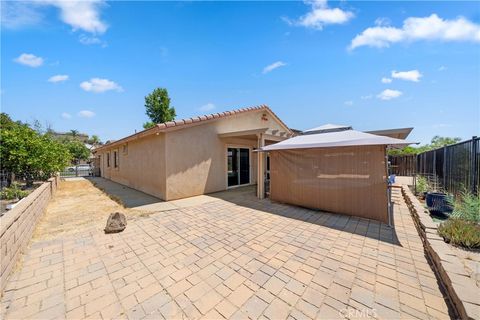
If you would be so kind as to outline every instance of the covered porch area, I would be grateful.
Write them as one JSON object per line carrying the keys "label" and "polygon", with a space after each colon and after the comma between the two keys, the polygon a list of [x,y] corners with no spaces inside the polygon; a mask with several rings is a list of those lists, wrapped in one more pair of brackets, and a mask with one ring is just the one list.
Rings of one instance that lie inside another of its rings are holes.
{"label": "covered porch area", "polygon": [[265,198],[265,183],[268,171],[268,154],[264,152],[255,152],[260,148],[285,140],[291,137],[293,133],[267,128],[227,132],[218,134],[218,137],[225,143],[226,161],[227,189],[256,184],[256,194],[259,199]]}

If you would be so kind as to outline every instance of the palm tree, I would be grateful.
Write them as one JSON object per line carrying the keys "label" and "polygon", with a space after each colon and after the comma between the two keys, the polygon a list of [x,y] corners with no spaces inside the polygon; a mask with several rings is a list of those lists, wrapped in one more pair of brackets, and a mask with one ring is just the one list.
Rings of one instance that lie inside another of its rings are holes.
{"label": "palm tree", "polygon": [[94,146],[96,146],[100,144],[101,144],[100,138],[96,135],[92,135],[89,140],[88,142]]}
{"label": "palm tree", "polygon": [[76,137],[79,133],[79,131],[77,130],[72,129],[71,131],[70,129],[70,135],[71,133],[72,137]]}

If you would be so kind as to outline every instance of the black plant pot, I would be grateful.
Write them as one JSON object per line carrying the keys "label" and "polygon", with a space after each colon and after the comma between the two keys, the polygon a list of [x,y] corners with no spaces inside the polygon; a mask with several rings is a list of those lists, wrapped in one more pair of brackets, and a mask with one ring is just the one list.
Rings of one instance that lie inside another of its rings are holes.
{"label": "black plant pot", "polygon": [[433,192],[428,192],[426,195],[426,203],[429,210],[433,213],[441,213],[446,215],[450,215],[453,211],[453,207],[449,201],[447,195],[443,193]]}

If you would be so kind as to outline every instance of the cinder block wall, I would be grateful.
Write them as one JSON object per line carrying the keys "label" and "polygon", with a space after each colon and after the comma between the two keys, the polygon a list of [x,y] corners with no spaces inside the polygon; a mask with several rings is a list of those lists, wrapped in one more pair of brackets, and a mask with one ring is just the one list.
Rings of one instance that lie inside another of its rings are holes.
{"label": "cinder block wall", "polygon": [[55,193],[59,182],[59,177],[50,179],[35,190],[12,209],[0,218],[0,243],[1,253],[0,258],[1,272],[0,281],[1,291],[3,292],[8,278],[18,259],[22,250],[26,247],[30,240],[33,232],[38,221],[45,211],[49,201]]}

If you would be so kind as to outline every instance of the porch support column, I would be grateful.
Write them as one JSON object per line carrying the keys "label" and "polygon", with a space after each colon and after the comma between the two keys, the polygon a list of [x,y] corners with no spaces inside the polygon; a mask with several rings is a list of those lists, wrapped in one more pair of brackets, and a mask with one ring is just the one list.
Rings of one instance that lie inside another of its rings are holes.
{"label": "porch support column", "polygon": [[[264,191],[265,183],[265,156],[264,152],[257,152],[257,186],[257,197],[260,199],[264,199],[265,189]],[[258,137],[258,148],[260,148],[264,146],[265,140],[264,135],[265,134],[261,133],[257,135]]]}

